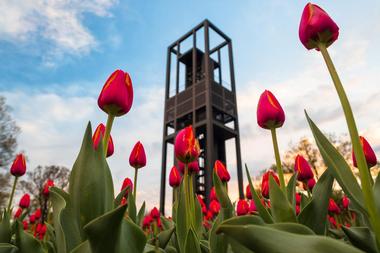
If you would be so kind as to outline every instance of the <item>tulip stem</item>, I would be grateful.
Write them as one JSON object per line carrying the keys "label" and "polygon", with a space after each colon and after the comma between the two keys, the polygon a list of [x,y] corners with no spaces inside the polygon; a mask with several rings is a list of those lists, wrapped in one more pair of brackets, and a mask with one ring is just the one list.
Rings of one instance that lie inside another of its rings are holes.
{"label": "tulip stem", "polygon": [[18,178],[16,175],[15,177],[11,193],[9,200],[8,207],[7,209],[9,214],[11,206],[13,199],[15,190]]}
{"label": "tulip stem", "polygon": [[136,167],[135,170],[134,180],[133,191],[133,195],[136,203],[137,195],[136,197],[137,182],[138,169]]}
{"label": "tulip stem", "polygon": [[344,89],[336,70],[331,58],[327,50],[325,43],[318,43],[318,46],[321,52],[326,64],[334,84],[335,88],[337,92],[345,115],[346,121],[351,139],[355,156],[357,161],[358,168],[360,173],[360,177],[364,198],[368,213],[369,218],[374,232],[375,232],[377,241],[378,248],[380,248],[380,222],[378,213],[375,205],[374,196],[372,188],[371,177],[366,161],[364,154],[362,145],[361,145],[357,128],[351,107]]}
{"label": "tulip stem", "polygon": [[276,162],[277,172],[279,176],[280,183],[280,187],[282,190],[286,198],[287,198],[287,192],[284,177],[281,162],[278,145],[276,132],[276,128],[271,128],[271,132],[273,145]]}
{"label": "tulip stem", "polygon": [[115,116],[108,114],[107,122],[106,125],[105,134],[103,138],[103,144],[105,157],[107,157],[108,145],[110,137],[110,135],[113,123]]}

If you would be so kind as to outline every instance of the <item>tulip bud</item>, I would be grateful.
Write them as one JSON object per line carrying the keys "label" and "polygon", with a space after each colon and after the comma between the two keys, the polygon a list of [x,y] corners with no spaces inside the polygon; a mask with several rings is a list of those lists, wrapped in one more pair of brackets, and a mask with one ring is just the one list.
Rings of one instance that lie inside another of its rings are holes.
{"label": "tulip bud", "polygon": [[328,211],[332,213],[339,214],[340,214],[341,210],[340,209],[334,200],[335,199],[330,198],[329,201]]}
{"label": "tulip bud", "polygon": [[151,216],[150,215],[146,215],[143,220],[143,227],[144,229],[149,228],[153,220]]}
{"label": "tulip bud", "polygon": [[[360,136],[360,142],[363,149],[363,150],[368,167],[370,168],[376,165],[377,163],[377,158],[372,148],[368,142],[364,137]],[[357,166],[356,158],[354,152],[352,152],[352,158],[354,167],[358,167]]]}
{"label": "tulip bud", "polygon": [[285,120],[285,114],[281,106],[274,95],[269,91],[265,90],[261,95],[259,99],[257,110],[257,122],[259,126],[265,129],[267,129],[278,128],[282,126]]}
{"label": "tulip bud", "polygon": [[213,200],[210,202],[209,209],[212,213],[216,215],[217,214],[219,213],[220,209],[220,203],[218,201],[214,200]]}
{"label": "tulip bud", "polygon": [[[214,214],[211,209],[209,211],[208,209],[206,216],[206,220],[212,220],[214,216]],[[219,213],[219,210],[218,211]]]}
{"label": "tulip bud", "polygon": [[279,179],[277,175],[274,171],[270,170],[265,173],[264,173],[262,177],[261,192],[263,197],[268,198],[269,198],[269,176],[271,175],[277,184],[279,185]]}
{"label": "tulip bud", "polygon": [[296,193],[295,197],[296,201],[296,204],[299,205],[300,205],[302,199],[302,195],[300,193]]}
{"label": "tulip bud", "polygon": [[20,200],[19,205],[19,207],[24,208],[28,208],[30,205],[30,195],[28,194],[24,194]]}
{"label": "tulip bud", "polygon": [[19,177],[25,174],[26,170],[26,165],[25,158],[23,154],[18,154],[12,164],[10,171],[11,174],[16,177]]}
{"label": "tulip bud", "polygon": [[152,219],[156,220],[160,218],[160,213],[156,207],[155,207],[151,210],[150,215],[152,218]]}
{"label": "tulip bud", "polygon": [[252,199],[252,195],[249,183],[246,187],[246,198],[248,199]]}
{"label": "tulip bud", "polygon": [[[104,138],[106,128],[105,128],[104,124],[100,123],[96,129],[92,138],[93,142],[93,146],[95,150],[98,148],[99,144],[103,145],[101,140]],[[114,152],[114,146],[112,138],[112,136],[111,135],[108,142],[107,153],[107,157],[111,156]]]}
{"label": "tulip bud", "polygon": [[41,209],[39,208],[37,209],[36,210],[34,214],[37,221],[38,220],[41,218]]}
{"label": "tulip bud", "polygon": [[42,224],[41,223],[37,224],[37,225],[34,235],[37,239],[37,237],[41,240],[43,240],[44,235],[46,234],[47,228],[45,224]]}
{"label": "tulip bud", "polygon": [[123,191],[125,188],[129,187],[126,191],[124,196],[127,197],[129,192],[132,192],[133,190],[133,184],[130,178],[129,179],[128,177],[124,179],[121,190],[119,191]]}
{"label": "tulip bud", "polygon": [[257,208],[255,203],[254,200],[250,200],[250,202],[249,209],[250,213],[254,213],[257,212]]}
{"label": "tulip bud", "polygon": [[221,161],[217,160],[216,160],[214,165],[214,169],[216,172],[218,176],[222,182],[228,182],[230,179],[230,175],[224,164]]}
{"label": "tulip bud", "polygon": [[337,39],[339,35],[339,28],[336,24],[325,11],[318,6],[314,4],[308,3],[305,7],[303,11],[300,23],[299,30],[299,37],[303,45],[308,49],[318,48],[318,42],[326,44],[326,47],[330,46]]}
{"label": "tulip bud", "polygon": [[173,166],[170,172],[169,177],[169,185],[174,188],[179,186],[181,182],[181,176],[179,172],[176,167],[177,166]]}
{"label": "tulip bud", "polygon": [[210,201],[214,200],[218,201],[217,195],[216,194],[215,187],[213,186],[210,191],[210,195],[209,198],[210,196]]}
{"label": "tulip bud", "polygon": [[23,223],[23,228],[25,231],[28,230],[28,226],[29,226],[28,222],[25,220],[21,223]]}
{"label": "tulip bud", "polygon": [[30,224],[34,224],[36,220],[36,216],[33,214],[29,216],[29,222]]}
{"label": "tulip bud", "polygon": [[197,159],[200,153],[200,149],[198,140],[195,137],[192,126],[189,126],[179,131],[175,139],[174,151],[177,159],[182,162],[188,164],[193,161]]}
{"label": "tulip bud", "polygon": [[98,106],[105,112],[113,116],[121,116],[129,112],[132,105],[133,99],[133,91],[132,82],[130,77],[128,73],[121,70],[117,70],[113,72],[104,85],[98,99]]}
{"label": "tulip bud", "polygon": [[301,210],[300,206],[298,205],[296,205],[296,215],[300,215],[299,214]]}
{"label": "tulip bud", "polygon": [[294,171],[297,172],[298,172],[297,177],[298,180],[301,181],[306,181],[314,177],[314,175],[311,168],[309,164],[304,158],[303,156],[299,155],[297,155],[295,159]]}
{"label": "tulip bud", "polygon": [[22,208],[18,208],[15,213],[14,215],[14,219],[18,219],[21,215],[23,210]]}
{"label": "tulip bud", "polygon": [[337,223],[334,217],[330,216],[328,216],[328,221],[329,219],[330,225],[334,228],[338,227],[337,226]]}
{"label": "tulip bud", "polygon": [[[199,164],[198,160],[194,160],[193,162],[188,163],[188,172],[191,173],[195,173],[195,174],[199,172],[200,168],[199,169]],[[178,165],[179,169],[180,170],[183,175],[185,171],[185,164],[180,161],[178,161]]]}
{"label": "tulip bud", "polygon": [[350,200],[345,194],[342,199],[342,204],[344,209],[348,209],[350,202]]}
{"label": "tulip bud", "polygon": [[307,188],[311,191],[312,191],[316,183],[315,179],[313,178],[312,178],[308,180],[307,184]]}
{"label": "tulip bud", "polygon": [[144,148],[141,142],[139,140],[135,145],[130,155],[129,160],[130,165],[136,169],[138,169],[146,166],[146,157]]}
{"label": "tulip bud", "polygon": [[43,188],[43,190],[42,194],[47,198],[49,197],[50,187],[53,187],[54,185],[54,181],[50,179],[48,179]]}
{"label": "tulip bud", "polygon": [[240,199],[237,204],[237,207],[236,212],[238,216],[246,215],[249,211],[249,205],[247,201],[243,199]]}

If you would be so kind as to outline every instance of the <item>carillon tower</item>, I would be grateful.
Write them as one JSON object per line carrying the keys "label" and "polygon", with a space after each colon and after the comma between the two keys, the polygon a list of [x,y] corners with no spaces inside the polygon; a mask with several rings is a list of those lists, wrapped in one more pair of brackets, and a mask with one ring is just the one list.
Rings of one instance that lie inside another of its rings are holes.
{"label": "carillon tower", "polygon": [[167,56],[165,102],[163,130],[161,186],[160,191],[160,212],[165,213],[165,191],[168,184],[166,179],[172,164],[167,164],[168,145],[173,145],[177,132],[187,126],[192,125],[199,140],[201,151],[199,159],[200,173],[196,176],[195,189],[196,193],[203,195],[207,205],[209,201],[209,194],[212,187],[212,175],[214,162],[218,159],[226,164],[226,141],[233,138],[235,140],[236,166],[228,166],[229,171],[237,170],[238,188],[240,197],[244,197],[240,142],[233,59],[231,39],[214,25],[206,19],[188,32],[168,47]]}

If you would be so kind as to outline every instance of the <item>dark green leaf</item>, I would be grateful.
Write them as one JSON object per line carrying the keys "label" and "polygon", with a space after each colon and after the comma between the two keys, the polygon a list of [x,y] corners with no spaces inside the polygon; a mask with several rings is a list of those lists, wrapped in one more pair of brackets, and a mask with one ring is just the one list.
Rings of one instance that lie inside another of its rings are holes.
{"label": "dark green leaf", "polygon": [[295,211],[296,200],[295,199],[296,189],[297,173],[294,173],[290,179],[287,186],[287,195],[289,202]]}
{"label": "dark green leaf", "polygon": [[[122,225],[121,228],[121,232],[119,236],[118,245],[116,252],[119,253],[131,252],[136,253],[142,253],[144,250],[146,243],[146,237],[144,233],[139,226],[138,226],[133,222],[129,219],[123,219]],[[108,252],[110,251],[105,251]]]}
{"label": "dark green leaf", "polygon": [[17,253],[32,253],[30,252],[37,253],[46,253],[44,250],[40,241],[33,237],[31,234],[24,232],[22,223],[18,221],[16,224],[16,245],[18,249]]}
{"label": "dark green leaf", "polygon": [[187,234],[189,229],[189,225],[187,222],[187,214],[188,210],[186,210],[186,206],[185,205],[186,199],[183,180],[180,186],[180,188],[177,211],[176,224],[176,236],[180,250],[180,253],[184,251],[185,242]]}
{"label": "dark green leaf", "polygon": [[175,227],[173,227],[167,230],[162,231],[157,235],[159,243],[159,247],[164,249],[167,245],[171,238],[174,231],[175,231]]}
{"label": "dark green leaf", "polygon": [[279,186],[274,180],[272,176],[270,176],[269,179],[269,185],[270,189],[269,192],[271,204],[271,211],[273,218],[276,222],[296,222],[296,218],[294,210],[290,204],[287,200],[285,195],[283,191],[281,190]]}
{"label": "dark green leaf", "polygon": [[0,243],[9,243],[11,239],[12,234],[11,229],[9,213],[4,210],[4,211],[2,214],[2,215],[0,223]]}
{"label": "dark green leaf", "polygon": [[87,240],[83,242],[73,249],[70,253],[92,253],[89,241]]}
{"label": "dark green leaf", "polygon": [[17,247],[11,244],[7,243],[0,243],[0,253],[16,253],[18,249],[17,248]]}
{"label": "dark green leaf", "polygon": [[130,187],[128,186],[126,187],[120,191],[116,198],[115,197],[114,204],[114,208],[118,207],[121,203],[122,200],[125,195],[125,194],[127,191],[128,190],[129,192]]}
{"label": "dark green leaf", "polygon": [[348,228],[344,226],[342,226],[342,230],[346,235],[352,244],[358,248],[366,252],[371,253],[378,253],[379,251],[377,250],[376,241],[374,234],[366,227],[354,227]]}
{"label": "dark green leaf", "polygon": [[143,225],[142,224],[143,219],[145,214],[145,201],[144,201],[140,209],[139,210],[136,220],[136,224],[139,226]]}
{"label": "dark green leaf", "polygon": [[200,244],[199,240],[193,228],[190,228],[186,237],[185,245],[184,249],[184,253],[201,253]]}
{"label": "dark green leaf", "polygon": [[221,234],[218,235],[216,232],[219,226],[224,219],[223,217],[223,213],[221,211],[215,219],[210,232],[209,237],[210,252],[213,253],[226,253],[227,251],[228,246],[228,242],[226,239],[225,235]]}
{"label": "dark green leaf", "polygon": [[138,225],[140,224],[136,223],[136,206],[135,199],[132,193],[132,191],[129,191],[128,196],[128,207],[127,212],[128,210],[128,215],[131,219],[134,222]]}

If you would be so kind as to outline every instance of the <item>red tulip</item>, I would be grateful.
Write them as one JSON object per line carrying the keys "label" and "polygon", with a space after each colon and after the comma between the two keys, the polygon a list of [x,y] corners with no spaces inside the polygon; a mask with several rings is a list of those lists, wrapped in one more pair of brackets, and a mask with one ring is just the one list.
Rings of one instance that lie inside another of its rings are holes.
{"label": "red tulip", "polygon": [[20,200],[19,205],[19,207],[24,208],[28,208],[30,205],[30,195],[28,194],[24,194]]}
{"label": "red tulip", "polygon": [[39,208],[37,209],[36,210],[34,214],[37,221],[38,220],[41,218],[41,209]]}
{"label": "red tulip", "polygon": [[124,179],[121,190],[119,191],[123,191],[125,188],[129,187],[126,191],[124,196],[127,197],[129,192],[132,192],[133,190],[133,184],[130,178],[129,179],[128,177]]}
{"label": "red tulip", "polygon": [[237,204],[237,207],[236,212],[238,216],[246,215],[249,211],[249,205],[247,201],[243,199],[240,199]]}
{"label": "red tulip", "polygon": [[151,218],[156,220],[160,218],[160,213],[156,207],[155,207],[151,210],[150,214]]}
{"label": "red tulip", "polygon": [[269,91],[265,90],[261,95],[259,99],[257,110],[257,122],[259,126],[265,129],[269,129],[281,127],[283,124],[285,120],[285,114],[281,106],[274,95]]}
{"label": "red tulip", "polygon": [[298,205],[296,205],[296,215],[300,215],[299,214],[301,210],[300,206]]}
{"label": "red tulip", "polygon": [[345,194],[342,199],[342,204],[345,209],[348,209],[350,202],[350,200]]}
{"label": "red tulip", "polygon": [[[96,151],[97,147],[98,149],[99,143],[102,144],[102,140],[105,134],[106,126],[105,128],[104,124],[100,123],[96,129],[92,138],[93,142],[93,146]],[[108,142],[107,153],[107,157],[111,156],[114,152],[114,146],[111,134]]]}
{"label": "red tulip", "polygon": [[[214,214],[211,209],[209,210],[208,210],[206,215],[205,218],[207,220],[212,220],[214,216]],[[220,211],[218,210],[217,210],[218,212]],[[215,214],[217,214],[216,212]]]}
{"label": "red tulip", "polygon": [[130,77],[128,73],[121,70],[117,70],[113,72],[104,85],[98,99],[98,104],[101,109],[108,114],[115,116],[121,116],[129,112],[132,105],[133,99],[133,91],[132,82]]}
{"label": "red tulip", "polygon": [[[199,172],[200,168],[199,169],[199,164],[198,160],[194,160],[193,162],[188,163],[188,172],[191,173],[195,173],[195,174]],[[185,164],[180,161],[178,161],[178,165],[179,169],[180,170],[183,175],[185,171]]]}
{"label": "red tulip", "polygon": [[34,236],[40,238],[38,239],[43,240],[44,235],[46,234],[47,228],[45,224],[43,224],[39,223],[39,225],[38,223],[35,231]]}
{"label": "red tulip", "polygon": [[30,224],[34,224],[36,220],[36,216],[33,214],[29,216],[29,222]]}
{"label": "red tulip", "polygon": [[223,182],[228,182],[230,179],[230,175],[224,164],[221,161],[217,160],[216,160],[214,165],[214,169],[221,180]]}
{"label": "red tulip", "polygon": [[309,164],[304,158],[303,156],[299,155],[297,155],[295,159],[294,171],[297,172],[298,172],[297,177],[298,180],[301,181],[306,181],[314,177],[314,175],[311,168]]}
{"label": "red tulip", "polygon": [[338,227],[337,226],[337,223],[334,217],[330,216],[328,216],[328,221],[329,219],[330,225],[334,228]]}
{"label": "red tulip", "polygon": [[[376,165],[377,163],[377,158],[372,148],[368,142],[364,137],[360,136],[360,140],[368,167],[370,168]],[[356,158],[354,152],[352,152],[352,158],[354,167],[358,167],[357,166]]]}
{"label": "red tulip", "polygon": [[14,216],[15,219],[17,219],[21,216],[23,209],[22,208],[18,208],[15,213]]}
{"label": "red tulip", "polygon": [[122,198],[120,204],[122,206],[127,204],[128,203],[127,198],[123,197]]}
{"label": "red tulip", "polygon": [[170,172],[169,177],[169,182],[170,186],[174,188],[179,186],[181,182],[181,176],[179,172],[176,167],[177,166],[173,166]]}
{"label": "red tulip", "polygon": [[25,158],[23,154],[18,154],[12,164],[10,171],[11,174],[16,177],[19,177],[25,174],[26,170],[26,165]]}
{"label": "red tulip", "polygon": [[254,213],[257,212],[257,208],[255,203],[254,200],[250,200],[250,202],[249,209],[250,213]]}
{"label": "red tulip", "polygon": [[151,216],[152,215],[146,215],[143,220],[143,228],[149,228],[153,220]]}
{"label": "red tulip", "polygon": [[277,184],[279,185],[279,179],[277,175],[274,171],[270,170],[265,173],[264,173],[262,177],[261,192],[263,197],[268,198],[269,198],[269,176],[271,175]]}
{"label": "red tulip", "polygon": [[209,209],[213,214],[218,214],[220,210],[220,203],[218,201],[214,200],[213,200],[210,202]]}
{"label": "red tulip", "polygon": [[23,228],[24,230],[28,230],[28,226],[29,226],[28,222],[25,220],[21,223],[23,223]]}
{"label": "red tulip", "polygon": [[249,183],[246,187],[246,198],[248,199],[252,199],[252,195]]}
{"label": "red tulip", "polygon": [[210,191],[210,201],[214,200],[218,201],[217,195],[216,194],[215,187],[213,186]]}
{"label": "red tulip", "polygon": [[299,205],[300,205],[302,199],[302,195],[300,193],[296,193],[295,197],[296,201],[296,204]]}
{"label": "red tulip", "polygon": [[50,187],[53,187],[54,185],[54,181],[49,179],[48,179],[43,188],[43,190],[42,194],[46,197],[50,196],[49,195]]}
{"label": "red tulip", "polygon": [[312,178],[308,180],[307,184],[307,188],[311,191],[312,191],[316,183],[315,179],[313,178]]}
{"label": "red tulip", "polygon": [[329,16],[325,11],[318,6],[314,4],[308,3],[305,7],[303,11],[300,23],[299,30],[299,37],[303,45],[308,49],[318,48],[317,42],[325,43],[327,47],[333,43],[338,38],[339,34],[339,28],[333,20]]}
{"label": "red tulip", "polygon": [[334,200],[335,199],[330,198],[329,201],[328,211],[332,213],[339,214],[340,214],[341,210],[340,209]]}
{"label": "red tulip", "polygon": [[197,199],[198,201],[201,206],[201,207],[205,207],[205,203],[202,196],[201,195],[197,195]]}
{"label": "red tulip", "polygon": [[198,140],[195,137],[194,132],[192,126],[189,126],[179,131],[175,139],[174,151],[177,159],[182,162],[188,164],[193,161],[197,159],[200,153],[200,149]]}
{"label": "red tulip", "polygon": [[141,142],[139,140],[135,145],[130,155],[129,160],[130,165],[136,169],[138,169],[146,166],[146,157],[144,148]]}

